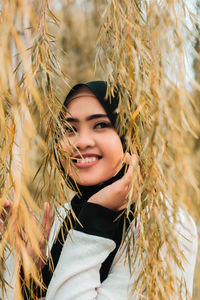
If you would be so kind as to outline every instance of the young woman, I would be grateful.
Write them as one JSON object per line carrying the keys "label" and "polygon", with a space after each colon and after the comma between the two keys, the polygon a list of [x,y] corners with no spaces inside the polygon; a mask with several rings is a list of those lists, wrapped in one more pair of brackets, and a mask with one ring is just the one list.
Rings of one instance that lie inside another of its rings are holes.
{"label": "young woman", "polygon": [[[72,163],[71,167],[62,156],[61,164],[65,173],[69,175],[72,185],[76,182],[78,186],[79,194],[72,199],[71,206],[77,217],[78,221],[74,222],[74,229],[70,231],[66,238],[59,260],[47,291],[46,300],[67,300],[72,299],[82,300],[97,299],[122,300],[129,299],[130,290],[140,271],[141,266],[140,262],[136,260],[134,273],[130,274],[129,266],[124,261],[126,254],[126,241],[120,248],[125,214],[122,213],[131,187],[132,174],[137,171],[137,156],[124,155],[125,143],[124,138],[119,136],[115,126],[117,114],[118,98],[116,93],[109,99],[105,99],[107,87],[106,82],[96,81],[77,85],[71,90],[66,99],[64,104],[67,110],[62,117],[66,134],[60,141],[61,149],[71,157]],[[192,295],[192,286],[196,255],[197,241],[196,228],[193,222],[188,219],[184,213],[180,212],[180,222],[184,222],[184,226],[179,226],[180,236],[187,237],[191,241],[181,238],[179,247],[183,250],[188,262],[183,262],[183,273],[178,267],[174,270],[179,279],[184,276],[188,291]],[[126,228],[130,224],[136,239],[138,232],[138,226],[132,218],[131,224],[126,223]],[[132,294],[131,299],[137,299],[146,296],[141,289]],[[124,160],[128,166],[129,170],[125,171]],[[194,235],[187,234],[189,229]],[[136,255],[133,248],[132,257]],[[189,247],[188,253],[184,247]],[[134,211],[134,205],[130,208]],[[133,190],[137,193],[137,189]]]}

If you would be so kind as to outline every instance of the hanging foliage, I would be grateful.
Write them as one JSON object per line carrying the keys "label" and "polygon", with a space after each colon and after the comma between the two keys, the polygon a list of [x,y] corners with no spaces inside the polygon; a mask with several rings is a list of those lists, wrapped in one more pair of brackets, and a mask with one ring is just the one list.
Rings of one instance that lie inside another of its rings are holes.
{"label": "hanging foliage", "polygon": [[[191,143],[186,143],[191,136],[198,140],[199,124],[195,111],[199,109],[194,94],[194,88],[199,91],[199,82],[193,80],[188,76],[186,66],[188,37],[192,34],[197,36],[198,32],[187,29],[186,19],[194,17],[188,9],[183,1],[116,1],[112,0],[106,9],[99,40],[106,62],[105,68],[108,72],[111,92],[114,86],[119,89],[121,96],[119,124],[122,134],[126,133],[127,147],[133,153],[138,153],[141,170],[143,177],[143,188],[136,202],[136,217],[138,214],[140,221],[140,234],[137,243],[139,260],[143,262],[143,267],[133,287],[132,293],[136,288],[141,291],[145,290],[145,298],[150,299],[173,299],[177,293],[181,300],[183,295],[180,287],[175,284],[176,280],[173,266],[181,263],[176,258],[185,259],[181,256],[175,226],[177,213],[180,207],[186,206],[189,211],[195,208],[199,209],[199,188],[194,173],[194,157]],[[136,264],[131,260],[131,246],[128,255],[131,269],[134,270]],[[166,256],[170,261],[162,260],[162,249],[165,242]]]}
{"label": "hanging foliage", "polygon": [[[53,149],[53,144],[52,140],[55,134],[55,120],[61,105],[56,97],[55,79],[59,77],[65,85],[67,81],[53,52],[55,39],[48,31],[48,21],[58,27],[58,21],[49,8],[49,0],[35,1],[12,1],[2,0],[1,5],[1,17],[0,58],[1,62],[0,79],[0,88],[1,92],[0,111],[1,115],[0,124],[0,213],[3,213],[5,205],[13,207],[9,210],[8,221],[1,225],[1,232],[0,255],[3,266],[9,256],[14,255],[15,267],[13,271],[16,288],[16,299],[21,299],[20,284],[20,266],[23,264],[26,281],[30,274],[38,283],[37,261],[33,261],[28,252],[28,246],[32,246],[36,256],[40,256],[40,244],[43,239],[40,226],[35,220],[41,216],[44,200],[42,197],[34,199],[36,188],[32,182],[37,166],[42,163],[42,169],[45,173],[44,179],[39,190],[45,187],[45,180],[49,176],[47,168],[43,168]],[[4,289],[6,285],[3,268],[0,268],[0,287],[4,296]],[[51,203],[52,195],[47,185],[45,193]],[[38,159],[37,153],[44,157]]]}

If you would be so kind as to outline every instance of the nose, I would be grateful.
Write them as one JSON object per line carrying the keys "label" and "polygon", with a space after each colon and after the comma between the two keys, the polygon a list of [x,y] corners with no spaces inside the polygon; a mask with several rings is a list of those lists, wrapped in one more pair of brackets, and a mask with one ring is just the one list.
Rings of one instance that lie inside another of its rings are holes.
{"label": "nose", "polygon": [[86,130],[81,130],[81,131],[77,133],[74,141],[74,145],[80,150],[82,150],[96,146],[95,145],[95,140],[92,134],[90,133]]}

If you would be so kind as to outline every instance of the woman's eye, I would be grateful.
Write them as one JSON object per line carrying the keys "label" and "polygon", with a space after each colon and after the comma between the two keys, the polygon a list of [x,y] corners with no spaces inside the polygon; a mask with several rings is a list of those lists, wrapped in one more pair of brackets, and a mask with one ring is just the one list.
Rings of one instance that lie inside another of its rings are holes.
{"label": "woman's eye", "polygon": [[97,123],[95,126],[95,129],[100,129],[110,127],[112,127],[111,123],[105,122],[99,122],[101,123]]}
{"label": "woman's eye", "polygon": [[77,131],[75,127],[65,126],[64,129],[65,132],[68,133],[73,133]]}

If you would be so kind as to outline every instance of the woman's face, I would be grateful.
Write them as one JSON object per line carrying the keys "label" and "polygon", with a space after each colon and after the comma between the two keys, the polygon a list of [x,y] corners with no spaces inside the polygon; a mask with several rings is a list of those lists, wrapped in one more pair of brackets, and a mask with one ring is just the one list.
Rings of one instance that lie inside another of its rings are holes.
{"label": "woman's face", "polygon": [[87,186],[100,184],[114,176],[119,170],[122,164],[123,153],[123,149],[121,141],[106,113],[103,107],[97,99],[91,92],[85,93],[80,93],[68,104],[65,122],[66,121],[72,126],[73,130],[65,124],[66,135],[61,139],[61,146],[63,150],[70,154],[73,163],[76,168],[76,172],[73,168],[69,168],[69,165],[65,159],[61,160],[61,162],[67,174],[68,174],[79,184]]}

